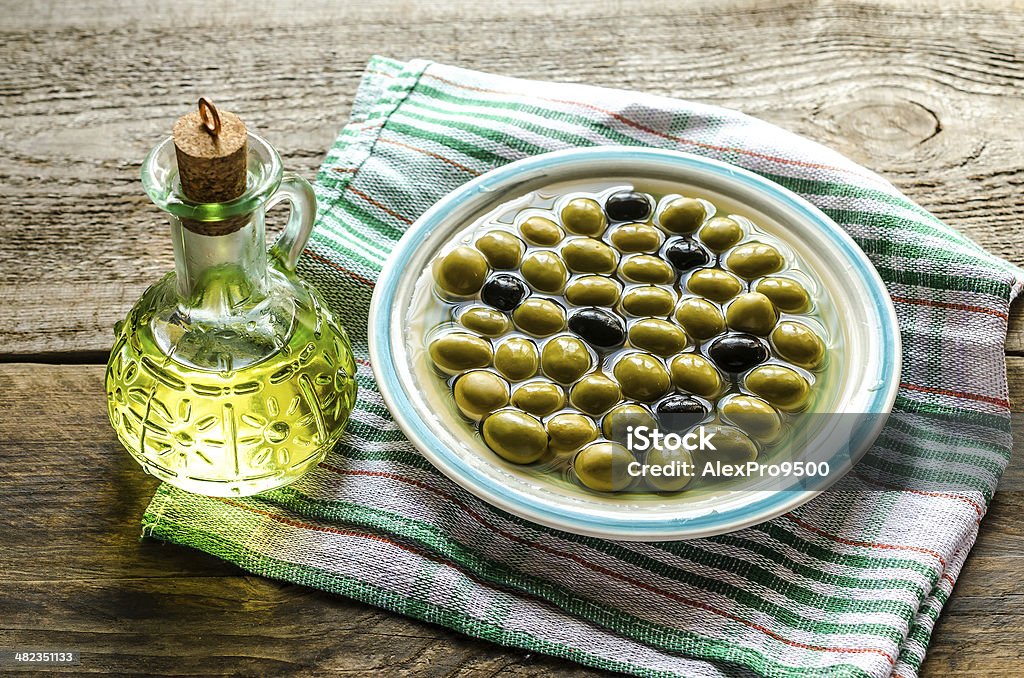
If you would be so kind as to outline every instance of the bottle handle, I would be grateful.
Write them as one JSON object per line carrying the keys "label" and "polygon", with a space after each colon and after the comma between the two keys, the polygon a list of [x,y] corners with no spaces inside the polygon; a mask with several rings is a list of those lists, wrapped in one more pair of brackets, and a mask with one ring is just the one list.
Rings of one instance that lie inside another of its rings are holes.
{"label": "bottle handle", "polygon": [[297,261],[308,241],[316,218],[316,198],[312,186],[302,177],[289,173],[284,176],[278,189],[267,201],[266,207],[268,211],[283,200],[290,202],[290,214],[286,225],[280,237],[270,249],[270,253],[289,271],[295,271]]}

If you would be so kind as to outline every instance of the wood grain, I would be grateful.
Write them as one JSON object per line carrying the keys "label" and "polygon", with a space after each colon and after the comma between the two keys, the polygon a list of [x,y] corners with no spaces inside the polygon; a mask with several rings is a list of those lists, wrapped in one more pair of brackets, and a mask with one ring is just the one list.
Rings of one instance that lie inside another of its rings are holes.
{"label": "wood grain", "polygon": [[[344,120],[364,63],[374,52],[398,58],[422,57],[515,76],[623,87],[737,108],[832,146],[892,180],[912,198],[998,255],[1024,265],[1023,139],[1018,124],[1024,116],[1024,3],[1019,0],[816,2],[613,0],[523,0],[517,3],[395,0],[351,4],[317,0],[254,6],[236,0],[142,3],[107,0],[72,3],[0,1],[0,108],[0,361],[0,561],[0,647],[73,647],[84,651],[84,664],[68,672],[122,675],[349,675],[478,676],[600,675],[572,664],[494,645],[317,591],[255,577],[203,553],[139,539],[138,519],[155,486],[122,451],[105,421],[101,366],[112,339],[111,328],[144,289],[173,265],[164,217],[143,195],[137,174],[144,154],[202,94],[239,114],[281,150],[286,166],[310,178]],[[923,673],[929,676],[1015,675],[1024,663],[1024,455],[1016,453],[937,629]],[[1024,412],[1024,357],[1012,357],[1007,371],[1015,410]],[[1007,353],[1024,356],[1024,315],[1018,306],[1011,315]]]}
{"label": "wood grain", "polygon": [[[367,676],[393,675],[482,677],[498,675],[523,676],[597,676],[605,674],[542,655],[511,650],[463,636],[439,626],[419,622],[307,588],[286,585],[259,577],[235,577],[73,582],[56,586],[52,583],[5,585],[0,594],[0,602],[10,614],[0,630],[0,645],[76,648],[82,653],[82,665],[66,671],[76,675],[95,673],[130,676],[323,676],[330,675]],[[39,616],[61,619],[61,624],[38,629]]]}
{"label": "wood grain", "polygon": [[[86,659],[73,673],[99,671],[130,675],[144,671],[157,675],[318,675],[343,671],[353,675],[394,674],[488,676],[496,673],[523,676],[599,674],[567,663],[470,639],[440,627],[404,618],[333,595],[253,576],[201,552],[140,539],[139,518],[155,486],[122,449],[105,419],[101,365],[0,364],[0,411],[18,413],[0,418],[0,545],[0,647],[60,647],[81,649]],[[977,675],[981,671],[1005,672],[1024,661],[1024,526],[1024,454],[1017,453],[1005,475],[976,544],[936,630],[924,675]],[[1024,358],[1009,359],[1014,402],[1024,405]]]}
{"label": "wood grain", "polygon": [[[1023,264],[1024,209],[1020,200],[1024,140],[1013,120],[1022,119],[1024,10],[984,8],[962,3],[943,11],[845,3],[732,3],[604,2],[573,6],[554,39],[536,39],[552,31],[552,16],[565,14],[567,4],[535,2],[517,9],[472,9],[464,21],[453,19],[455,3],[394,2],[330,10],[247,12],[245,20],[233,21],[244,3],[233,3],[219,19],[203,13],[204,3],[186,3],[180,11],[190,39],[175,39],[168,17],[107,0],[97,11],[34,2],[31,9],[12,3],[0,59],[11,75],[0,91],[0,154],[0,273],[6,284],[4,307],[15,320],[0,327],[0,354],[14,358],[51,352],[100,351],[110,347],[112,327],[143,289],[173,265],[164,216],[144,196],[137,176],[142,157],[201,93],[238,114],[281,149],[287,166],[310,177],[344,121],[364,62],[374,51],[401,58],[421,56],[510,75],[624,87],[737,108],[827,144],[893,180],[914,199],[997,254]],[[194,45],[217,43],[217,60]],[[1024,351],[1019,330],[1012,346]]]}

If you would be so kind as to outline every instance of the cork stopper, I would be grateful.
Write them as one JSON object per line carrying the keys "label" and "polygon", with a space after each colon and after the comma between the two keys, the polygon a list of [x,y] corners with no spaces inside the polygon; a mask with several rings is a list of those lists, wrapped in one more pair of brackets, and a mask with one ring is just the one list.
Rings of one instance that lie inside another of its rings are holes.
{"label": "cork stopper", "polygon": [[[218,110],[208,99],[199,98],[198,109],[179,118],[173,128],[173,139],[182,191],[191,202],[214,203],[231,201],[245,193],[247,177],[247,131],[243,122],[233,113]],[[207,235],[219,235],[232,232],[242,227],[247,219],[238,217],[218,222],[199,222],[183,219],[183,223],[189,230]]]}

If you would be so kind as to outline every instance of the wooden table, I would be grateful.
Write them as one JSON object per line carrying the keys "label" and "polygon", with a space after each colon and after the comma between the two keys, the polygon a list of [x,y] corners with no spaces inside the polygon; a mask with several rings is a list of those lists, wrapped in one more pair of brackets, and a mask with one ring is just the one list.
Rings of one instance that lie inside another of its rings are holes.
{"label": "wooden table", "polygon": [[[908,195],[994,252],[1024,265],[1024,134],[1024,7],[991,0],[976,3],[897,0],[876,3],[634,2],[528,0],[511,3],[420,2],[320,3],[260,10],[241,0],[181,0],[158,7],[107,0],[83,3],[1,1],[3,83],[0,87],[0,530],[0,648],[75,648],[85,653],[80,672],[199,674],[507,675],[594,674],[573,664],[503,648],[317,591],[258,578],[201,553],[140,539],[139,518],[155,486],[122,451],[106,421],[101,380],[112,329],[145,287],[173,264],[164,216],[147,201],[138,179],[141,158],[201,93],[239,113],[276,143],[288,166],[310,177],[345,119],[363,64],[373,52],[405,59],[418,56],[511,75],[625,87],[734,107],[830,145],[894,181]],[[1024,670],[1024,491],[997,493],[975,548],[939,623],[925,669],[926,675],[1010,675]],[[1008,344],[1011,395],[1018,411],[1024,402],[1024,322],[1015,312]],[[1024,470],[1019,454],[1008,472],[1019,489]]]}

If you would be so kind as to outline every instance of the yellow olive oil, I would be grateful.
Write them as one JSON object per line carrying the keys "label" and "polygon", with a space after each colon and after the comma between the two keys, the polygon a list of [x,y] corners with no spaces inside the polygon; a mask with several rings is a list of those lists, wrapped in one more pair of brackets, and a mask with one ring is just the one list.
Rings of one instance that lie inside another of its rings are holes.
{"label": "yellow olive oil", "polygon": [[355,366],[347,337],[326,309],[314,302],[307,309],[296,303],[296,324],[290,338],[269,357],[240,369],[209,370],[183,364],[160,348],[151,329],[152,315],[145,310],[157,290],[147,293],[122,324],[106,372],[109,419],[124,446],[147,472],[186,490],[214,496],[249,495],[293,482],[321,461],[339,437],[355,401]]}

